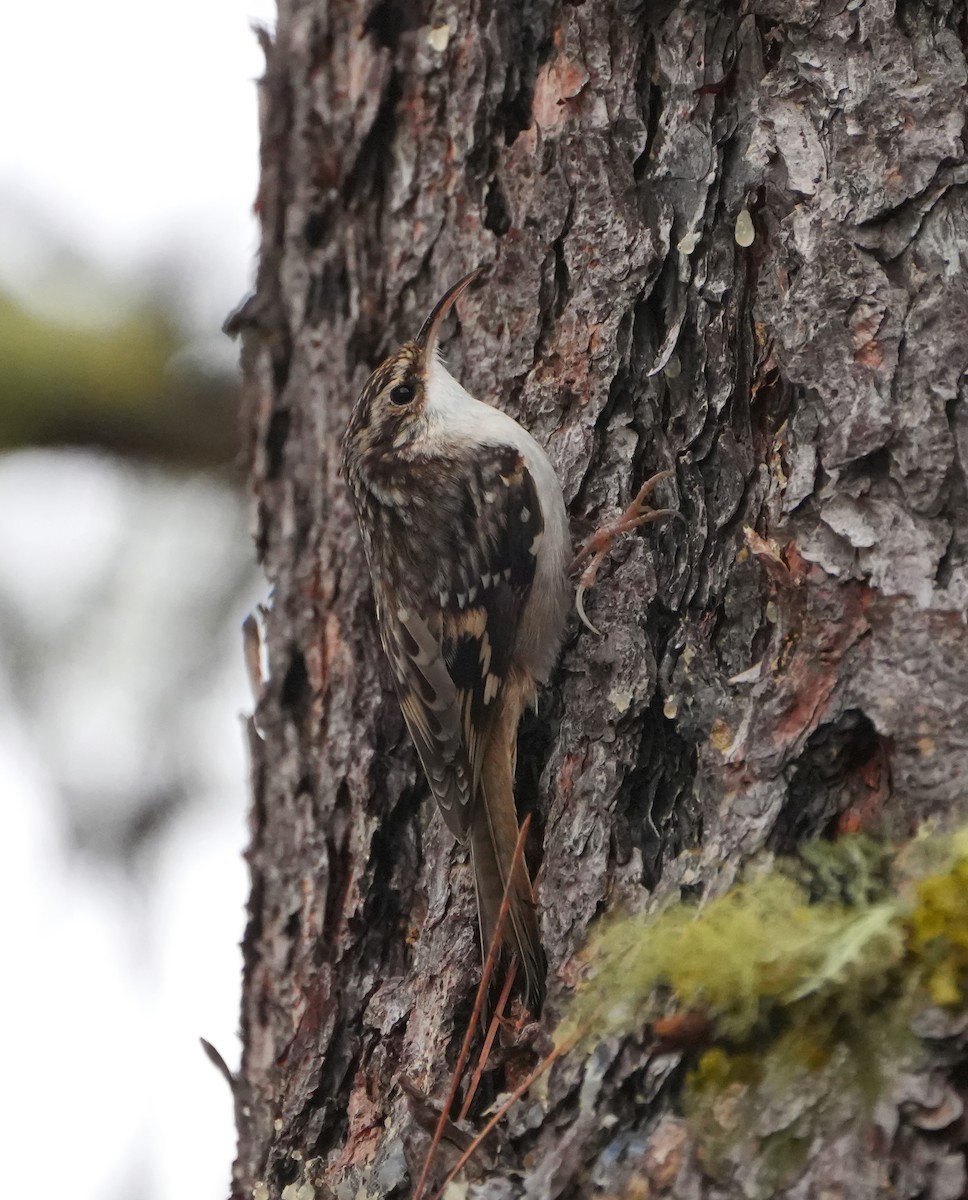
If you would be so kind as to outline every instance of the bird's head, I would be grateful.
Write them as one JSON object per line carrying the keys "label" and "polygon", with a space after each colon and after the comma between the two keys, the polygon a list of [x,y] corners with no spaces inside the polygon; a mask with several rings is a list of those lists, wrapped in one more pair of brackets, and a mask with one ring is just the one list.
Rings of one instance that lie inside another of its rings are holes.
{"label": "bird's head", "polygon": [[429,397],[431,369],[437,359],[439,335],[443,323],[456,301],[469,285],[483,273],[481,267],[461,278],[439,299],[415,338],[404,343],[373,372],[356,401],[344,439],[344,461],[351,463],[354,456],[372,451],[399,450],[418,435],[423,425]]}

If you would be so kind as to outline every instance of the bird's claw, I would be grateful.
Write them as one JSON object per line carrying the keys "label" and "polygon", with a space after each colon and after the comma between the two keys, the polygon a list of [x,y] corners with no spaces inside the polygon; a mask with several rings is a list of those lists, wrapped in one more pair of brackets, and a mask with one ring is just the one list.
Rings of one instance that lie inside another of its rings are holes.
{"label": "bird's claw", "polygon": [[575,557],[570,567],[570,572],[576,571],[590,559],[580,576],[576,593],[576,610],[582,623],[592,632],[600,636],[600,631],[590,622],[584,607],[584,596],[593,583],[602,564],[610,553],[616,538],[647,523],[651,523],[664,517],[679,515],[676,509],[648,509],[643,503],[659,483],[675,474],[672,469],[659,472],[644,483],[629,506],[618,518],[603,525],[592,534]]}
{"label": "bird's claw", "polygon": [[577,589],[575,602],[576,610],[581,621],[589,630],[597,636],[601,636],[600,630],[592,624],[586,613],[584,606],[584,595],[589,585],[584,582],[584,573]]}

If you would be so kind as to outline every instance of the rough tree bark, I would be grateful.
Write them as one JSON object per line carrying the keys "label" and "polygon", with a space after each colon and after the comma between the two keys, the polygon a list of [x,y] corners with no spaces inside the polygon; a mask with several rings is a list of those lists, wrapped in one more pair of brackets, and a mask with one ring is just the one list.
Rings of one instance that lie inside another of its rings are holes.
{"label": "rough tree bark", "polygon": [[[246,327],[247,424],[259,551],[274,592],[265,631],[269,672],[252,726],[253,796],[234,1197],[407,1196],[428,1140],[397,1080],[402,1074],[439,1102],[465,1026],[479,969],[468,868],[430,802],[380,657],[361,546],[336,463],[349,406],[374,364],[417,328],[437,293],[474,265],[494,263],[490,283],[466,295],[444,353],[471,393],[507,408],[542,441],[559,470],[578,534],[622,505],[650,473],[675,468],[660,497],[684,516],[621,544],[588,602],[601,639],[575,627],[537,714],[521,732],[519,806],[535,815],[531,846],[551,977],[545,1024],[551,1029],[575,979],[575,957],[601,913],[655,909],[671,896],[720,893],[754,854],[860,824],[903,838],[929,816],[965,817],[968,770],[968,466],[965,98],[968,13],[957,0],[745,0],[741,2],[282,0],[262,86],[261,254],[256,294],[236,320]],[[717,1197],[762,1194],[755,1149],[713,1179],[677,1110],[677,1058],[656,1065],[646,1038],[627,1038],[598,1054],[593,1087],[578,1058],[555,1069],[545,1098],[522,1106],[472,1195],[548,1197],[611,1194]],[[908,1093],[897,1083],[888,1122],[850,1121],[818,1142],[779,1191],[787,1196],[958,1196],[964,1183],[961,1127],[927,1133],[906,1118]],[[945,1077],[922,1075],[910,1094]]]}

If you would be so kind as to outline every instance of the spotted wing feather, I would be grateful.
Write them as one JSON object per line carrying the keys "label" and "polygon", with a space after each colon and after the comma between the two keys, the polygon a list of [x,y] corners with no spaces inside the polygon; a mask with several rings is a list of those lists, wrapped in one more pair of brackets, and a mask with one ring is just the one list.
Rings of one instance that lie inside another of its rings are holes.
{"label": "spotted wing feather", "polygon": [[460,698],[440,651],[439,615],[428,614],[430,621],[414,609],[397,608],[394,612],[378,603],[378,618],[383,643],[395,682],[402,711],[434,796],[448,825],[457,836],[464,836],[472,793],[472,769],[463,738],[460,717]]}
{"label": "spotted wing feather", "polygon": [[[448,549],[440,555],[441,529],[423,543],[424,552],[409,563],[407,587],[394,586],[396,596],[407,595],[407,601],[394,607],[377,599],[382,639],[391,665],[405,719],[443,817],[456,836],[463,838],[468,834],[496,703],[510,668],[521,608],[534,579],[537,546],[544,526],[534,481],[519,453],[511,447],[487,448],[486,457],[472,469],[450,472],[432,510],[436,520],[446,525]],[[410,535],[410,545],[422,545]]]}

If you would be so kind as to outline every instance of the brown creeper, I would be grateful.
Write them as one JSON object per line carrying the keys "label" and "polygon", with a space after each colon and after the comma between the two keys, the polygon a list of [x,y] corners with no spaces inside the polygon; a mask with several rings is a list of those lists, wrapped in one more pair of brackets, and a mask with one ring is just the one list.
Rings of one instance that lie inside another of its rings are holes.
{"label": "brown creeper", "polygon": [[[567,607],[567,567],[571,554],[566,513],[559,482],[546,455],[531,436],[506,413],[472,398],[445,369],[436,350],[441,324],[458,297],[479,272],[461,278],[438,302],[415,339],[404,344],[373,373],[356,402],[344,440],[343,467],[355,504],[371,576],[381,637],[393,674],[403,714],[445,823],[470,848],[483,946],[488,946],[498,916],[518,834],[513,788],[519,718],[553,668],[560,646]],[[510,911],[505,939],[524,967],[528,1003],[540,1005],[545,985],[545,967],[530,877],[522,861],[509,883]]]}

